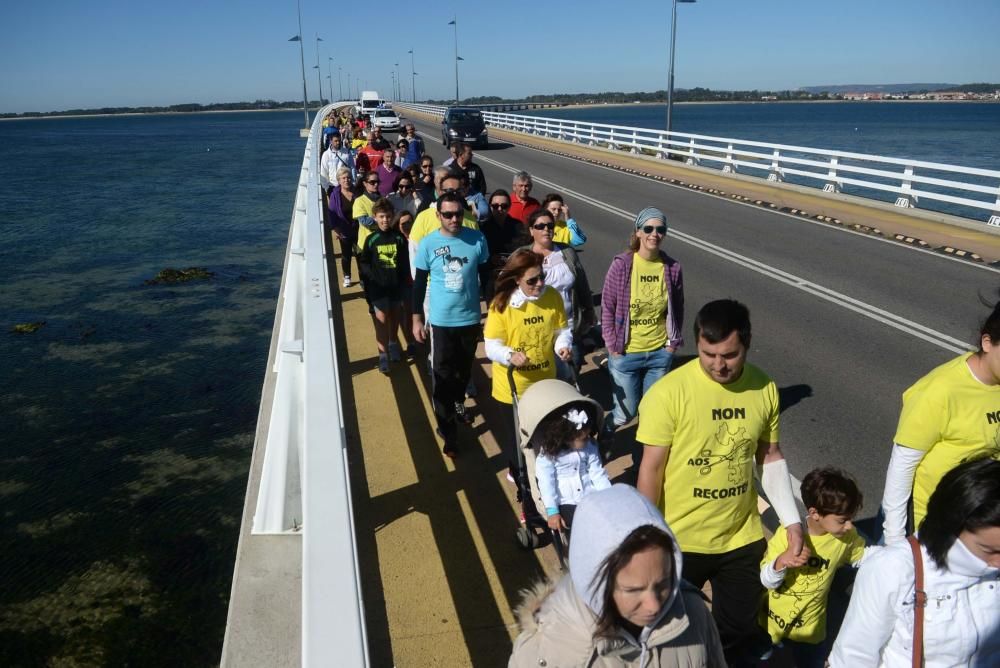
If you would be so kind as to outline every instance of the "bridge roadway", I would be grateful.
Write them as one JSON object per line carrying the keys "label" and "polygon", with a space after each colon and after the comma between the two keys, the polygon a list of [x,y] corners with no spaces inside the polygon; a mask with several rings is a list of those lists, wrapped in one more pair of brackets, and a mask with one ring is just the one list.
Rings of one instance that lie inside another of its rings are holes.
{"label": "bridge roadway", "polygon": [[[863,518],[876,513],[902,391],[918,377],[974,341],[977,324],[986,312],[979,295],[996,298],[1000,271],[631,175],[497,140],[488,150],[475,152],[490,187],[510,188],[512,171],[523,168],[534,176],[536,198],[550,191],[561,192],[590,238],[581,257],[596,291],[613,255],[623,248],[630,230],[630,214],[649,204],[665,210],[671,228],[664,248],[684,264],[688,343],[680,352],[682,362],[693,354],[689,323],[699,306],[715,298],[734,297],[749,305],[755,330],[750,359],[771,374],[782,392],[782,443],[793,474],[801,478],[810,468],[830,463],[855,474],[866,496]],[[347,427],[355,457],[352,461],[360,554],[368,572],[363,577],[372,665],[504,666],[514,632],[512,612],[518,590],[555,567],[550,547],[528,555],[513,546],[514,513],[511,486],[504,481],[504,462],[488,427],[489,407],[473,408],[477,421],[463,436],[464,453],[455,463],[442,457],[433,432],[426,377],[417,365],[395,369],[388,379],[375,372],[374,340],[360,292],[355,286],[341,294],[342,328],[336,335],[347,354],[352,387],[344,389],[344,413],[357,421]],[[445,158],[437,123],[411,114],[437,164]],[[589,366],[580,379],[583,387],[608,406],[607,379],[603,372]],[[629,480],[627,447],[619,447],[611,475]],[[483,398],[489,393],[488,365],[474,375]],[[973,239],[988,249],[996,245],[985,235]],[[943,227],[933,233],[950,236]]]}

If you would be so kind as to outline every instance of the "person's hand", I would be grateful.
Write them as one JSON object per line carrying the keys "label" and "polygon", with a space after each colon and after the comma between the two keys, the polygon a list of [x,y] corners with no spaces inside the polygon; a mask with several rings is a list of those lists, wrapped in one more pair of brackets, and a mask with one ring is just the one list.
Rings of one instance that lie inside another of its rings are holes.
{"label": "person's hand", "polygon": [[561,531],[567,529],[566,525],[561,516],[561,514],[557,513],[553,515],[550,515],[547,519],[547,521],[549,528],[555,531]]}
{"label": "person's hand", "polygon": [[565,347],[557,351],[557,354],[560,359],[565,362],[569,362],[572,357],[572,351],[570,347]]}
{"label": "person's hand", "polygon": [[775,570],[780,571],[790,568],[797,568],[806,565],[811,554],[811,552],[808,547],[803,547],[797,555],[791,553],[791,546],[776,558],[774,566]]}
{"label": "person's hand", "polygon": [[676,352],[676,347],[675,347],[668,345],[665,348],[668,353],[673,354]]}
{"label": "person's hand", "polygon": [[422,344],[426,342],[426,334],[423,321],[418,316],[414,316],[413,320],[412,329],[413,338],[419,343]]}
{"label": "person's hand", "polygon": [[802,523],[786,526],[786,531],[788,542],[788,548],[787,552],[793,555],[797,555],[803,551],[808,552],[808,548],[804,548],[804,543]]}
{"label": "person's hand", "polygon": [[615,357],[621,357],[622,355],[622,353],[612,352],[611,351],[610,356]]}
{"label": "person's hand", "polygon": [[560,206],[560,214],[561,218],[565,221],[571,217],[570,214],[569,207],[564,204]]}
{"label": "person's hand", "polygon": [[519,368],[527,364],[529,360],[527,356],[523,352],[519,351],[514,351],[510,357],[509,360],[510,365],[516,367],[514,368]]}

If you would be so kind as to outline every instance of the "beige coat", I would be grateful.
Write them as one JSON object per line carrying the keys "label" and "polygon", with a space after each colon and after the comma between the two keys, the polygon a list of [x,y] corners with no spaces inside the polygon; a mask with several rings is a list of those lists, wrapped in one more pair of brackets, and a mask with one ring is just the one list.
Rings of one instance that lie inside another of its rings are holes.
{"label": "beige coat", "polygon": [[687,583],[682,583],[679,594],[668,611],[649,635],[645,654],[636,640],[624,632],[617,638],[593,640],[592,634],[596,617],[576,591],[570,577],[564,577],[555,584],[546,581],[525,593],[525,599],[516,611],[521,632],[515,642],[508,668],[608,668],[613,667],[658,668],[725,668],[725,662],[716,626],[699,591]]}

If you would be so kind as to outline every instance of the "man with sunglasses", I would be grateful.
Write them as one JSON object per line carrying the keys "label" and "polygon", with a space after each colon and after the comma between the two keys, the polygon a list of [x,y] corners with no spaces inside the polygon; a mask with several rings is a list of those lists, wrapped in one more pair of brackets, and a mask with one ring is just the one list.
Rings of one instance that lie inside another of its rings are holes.
{"label": "man with sunglasses", "polygon": [[[412,327],[415,340],[423,344],[429,337],[431,344],[432,397],[439,434],[444,441],[443,453],[453,459],[458,454],[457,425],[460,419],[458,406],[463,406],[480,333],[480,286],[485,284],[489,276],[489,252],[482,232],[462,226],[465,210],[463,198],[455,192],[443,192],[434,206],[440,227],[421,239],[415,253]],[[426,322],[430,332],[425,332],[424,297],[429,291],[430,297]]]}

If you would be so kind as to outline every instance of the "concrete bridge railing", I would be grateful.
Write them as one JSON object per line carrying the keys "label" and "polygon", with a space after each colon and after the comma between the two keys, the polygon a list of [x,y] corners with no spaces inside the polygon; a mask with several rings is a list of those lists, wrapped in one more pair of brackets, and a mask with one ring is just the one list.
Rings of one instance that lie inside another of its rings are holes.
{"label": "concrete bridge railing", "polygon": [[[484,111],[483,116],[489,126],[553,139],[683,161],[689,165],[713,167],[727,173],[743,173],[776,182],[786,181],[819,188],[836,194],[846,187],[854,194],[875,199],[887,198],[901,208],[916,207],[922,202],[931,202],[952,209],[947,212],[978,220],[989,217],[989,225],[1000,226],[1000,171],[940,163],[722,137],[659,130],[562,119]],[[396,107],[442,116],[446,107],[431,105],[396,103]]]}
{"label": "concrete bridge railing", "polygon": [[325,245],[319,172],[321,121],[331,106],[320,110],[311,126],[298,181],[278,305],[277,351],[273,369],[275,375],[262,474],[253,521],[253,534],[302,533],[301,588],[301,653],[303,666],[368,666],[368,658],[339,377]]}

